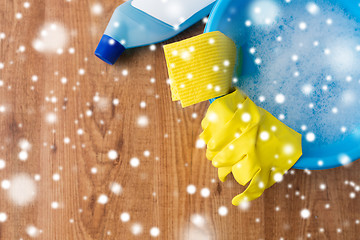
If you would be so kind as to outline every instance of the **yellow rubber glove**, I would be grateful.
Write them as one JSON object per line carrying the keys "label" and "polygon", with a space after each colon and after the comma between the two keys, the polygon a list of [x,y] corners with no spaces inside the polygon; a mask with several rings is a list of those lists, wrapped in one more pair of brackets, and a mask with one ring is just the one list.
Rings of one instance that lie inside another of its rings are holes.
{"label": "yellow rubber glove", "polygon": [[182,41],[169,44],[164,46],[164,50],[168,68],[173,102],[174,101],[180,100],[183,108],[206,100],[224,95],[230,92],[234,67],[236,60],[236,47],[234,42],[228,37],[217,31],[199,35]]}
{"label": "yellow rubber glove", "polygon": [[206,156],[218,170],[219,179],[225,182],[227,174],[232,173],[237,182],[242,185],[246,185],[251,180],[250,184],[244,192],[233,198],[232,203],[238,205],[244,201],[250,201],[256,199],[263,193],[265,189],[270,187],[277,181],[281,180],[283,174],[295,164],[302,154],[301,139],[301,135],[285,125],[265,110],[257,106],[244,94],[239,90],[236,91],[214,101],[210,106],[202,123],[203,132],[200,136],[207,144],[207,149]]}

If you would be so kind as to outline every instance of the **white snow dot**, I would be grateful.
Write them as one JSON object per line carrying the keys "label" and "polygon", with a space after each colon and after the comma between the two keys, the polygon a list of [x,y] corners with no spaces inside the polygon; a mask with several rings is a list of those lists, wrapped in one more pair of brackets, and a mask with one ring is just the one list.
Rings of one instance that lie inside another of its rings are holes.
{"label": "white snow dot", "polygon": [[113,104],[113,105],[117,106],[119,103],[119,99],[115,98],[115,100],[114,98],[112,102]]}
{"label": "white snow dot", "polygon": [[350,157],[344,154],[343,154],[339,156],[339,161],[342,165],[346,165],[350,163],[351,161]]}
{"label": "white snow dot", "polygon": [[201,228],[202,227],[205,225],[205,221],[204,217],[199,214],[193,214],[190,219],[192,223],[196,226]]}
{"label": "white snow dot", "polygon": [[100,98],[98,95],[95,95],[93,98],[94,103],[95,102],[99,102]]}
{"label": "white snow dot", "polygon": [[48,113],[46,116],[46,121],[49,123],[55,123],[57,119],[57,117],[55,113]]}
{"label": "white snow dot", "polygon": [[26,232],[30,237],[34,238],[38,236],[39,236],[40,232],[40,230],[36,227],[32,225],[30,225],[26,227]]}
{"label": "white snow dot", "polygon": [[286,155],[290,155],[293,154],[294,150],[294,149],[293,145],[289,144],[286,144],[283,149],[283,150]]}
{"label": "white snow dot", "polygon": [[283,104],[285,101],[285,96],[284,95],[280,93],[281,94],[277,94],[275,98],[275,101],[280,104]]}
{"label": "white snow dot", "polygon": [[150,151],[146,150],[145,150],[143,154],[145,157],[149,157],[150,155]]}
{"label": "white snow dot", "polygon": [[352,81],[352,77],[350,76],[346,76],[346,80],[347,82],[351,82]]}
{"label": "white snow dot", "polygon": [[115,182],[114,182],[110,184],[110,190],[116,195],[120,195],[122,191],[122,189],[121,185]]}
{"label": "white snow dot", "polygon": [[1,182],[1,187],[6,190],[10,188],[11,184],[9,180],[6,179]]}
{"label": "white snow dot", "polygon": [[349,194],[349,196],[352,200],[353,199],[356,197],[356,193],[352,192]]}
{"label": "white snow dot", "polygon": [[241,117],[242,121],[247,122],[249,122],[251,119],[251,115],[248,113],[243,113]]}
{"label": "white snow dot", "polygon": [[219,215],[222,216],[226,216],[228,214],[228,210],[227,207],[223,206],[221,206],[218,210]]}
{"label": "white snow dot", "polygon": [[226,66],[230,66],[230,61],[229,60],[226,60],[223,62],[224,66],[228,67]]}
{"label": "white snow dot", "polygon": [[24,150],[23,150],[19,152],[18,156],[21,161],[26,161],[28,157],[28,152]]}
{"label": "white snow dot", "polygon": [[67,78],[66,77],[62,77],[60,81],[61,81],[62,84],[66,84],[67,82]]}
{"label": "white snow dot", "polygon": [[283,175],[281,173],[277,173],[273,175],[275,176],[273,177],[276,182],[281,182],[283,179]]}
{"label": "white snow dot", "polygon": [[97,168],[96,167],[92,167],[91,169],[91,173],[94,174],[98,173],[97,172]]}
{"label": "white snow dot", "polygon": [[159,228],[155,227],[152,227],[150,230],[150,235],[153,237],[158,237],[160,233],[160,232]]}
{"label": "white snow dot", "polygon": [[260,134],[260,139],[264,141],[267,141],[269,139],[270,135],[267,131],[262,131]]}
{"label": "white snow dot", "polygon": [[325,50],[324,48],[324,53],[325,55],[329,55],[331,52],[331,50],[327,48]]}
{"label": "white snow dot", "polygon": [[302,92],[306,95],[310,95],[313,90],[313,89],[312,85],[308,84],[305,84],[302,88]]}
{"label": "white snow dot", "polygon": [[305,219],[309,218],[311,214],[309,210],[307,209],[302,209],[300,213],[301,217]]}
{"label": "white snow dot", "polygon": [[307,24],[305,22],[301,22],[299,23],[299,27],[301,30],[305,30],[307,28]]}
{"label": "white snow dot", "polygon": [[318,6],[313,2],[309,2],[306,6],[307,11],[311,14],[314,15],[316,15],[319,11],[320,10]]}
{"label": "white snow dot", "polygon": [[71,143],[70,142],[70,138],[69,137],[65,137],[64,139],[64,143],[67,144]]}
{"label": "white snow dot", "polygon": [[57,173],[55,173],[55,175],[54,173],[52,177],[54,181],[59,181],[60,179],[60,175]]}
{"label": "white snow dot", "polygon": [[319,186],[320,190],[325,190],[326,188],[326,184],[320,184]]}
{"label": "white snow dot", "polygon": [[103,194],[101,194],[98,198],[97,202],[104,205],[105,204],[108,202],[108,198],[107,195]]}
{"label": "white snow dot", "polygon": [[28,204],[34,200],[36,195],[37,189],[35,182],[31,176],[27,174],[23,173],[13,176],[11,180],[11,186],[8,193],[9,197],[12,201],[14,203],[19,206],[24,206]]}
{"label": "white snow dot", "polygon": [[58,209],[59,205],[59,203],[57,202],[52,202],[51,204],[51,208],[56,209]]}
{"label": "white snow dot", "polygon": [[139,166],[140,162],[140,160],[138,158],[134,157],[130,159],[130,165],[135,168]]}
{"label": "white snow dot", "polygon": [[137,223],[134,223],[131,228],[131,231],[133,235],[137,235],[141,234],[143,229],[141,224]]}
{"label": "white snow dot", "polygon": [[298,55],[294,54],[295,55],[292,55],[291,59],[293,60],[291,61],[297,62],[298,60]]}
{"label": "white snow dot", "polygon": [[243,201],[239,204],[239,208],[244,211],[247,211],[250,207],[250,202],[248,201]]}
{"label": "white snow dot", "polygon": [[127,71],[126,69],[122,71],[122,75],[125,76],[129,75],[128,74],[128,69]]}
{"label": "white snow dot", "polygon": [[96,3],[92,6],[91,10],[94,15],[98,15],[102,14],[103,10],[103,8],[101,4],[100,3]]}
{"label": "white snow dot", "polygon": [[31,149],[31,144],[27,141],[29,140],[23,139],[22,138],[19,142],[19,146],[22,150],[27,151]]}
{"label": "white snow dot", "polygon": [[31,78],[33,82],[37,82],[38,80],[38,76],[37,75],[33,75]]}
{"label": "white snow dot", "polygon": [[206,145],[205,141],[202,139],[198,139],[196,142],[196,148],[200,148],[200,149],[205,147]]}
{"label": "white snow dot", "polygon": [[260,65],[262,62],[263,61],[259,58],[256,58],[255,60],[255,64]]}
{"label": "white snow dot", "polygon": [[1,105],[0,108],[0,112],[5,112],[6,109],[5,106]]}
{"label": "white snow dot", "polygon": [[210,190],[207,188],[202,188],[200,194],[201,192],[201,196],[205,198],[209,197],[210,195]]}
{"label": "white snow dot", "polygon": [[123,212],[120,216],[121,221],[124,222],[128,222],[130,219],[130,214],[126,212]]}
{"label": "white snow dot", "polygon": [[80,128],[77,130],[77,134],[79,135],[83,135],[84,134],[84,130]]}
{"label": "white snow dot", "polygon": [[108,157],[110,160],[114,160],[118,158],[118,154],[117,151],[113,150],[110,150],[108,153]]}
{"label": "white snow dot", "polygon": [[146,102],[145,101],[141,101],[140,103],[140,107],[143,108],[147,107],[146,106]]}
{"label": "white snow dot", "polygon": [[316,138],[314,133],[312,132],[308,132],[306,135],[306,140],[309,142],[313,142],[315,139]]}
{"label": "white snow dot", "polygon": [[137,119],[137,123],[140,127],[144,127],[148,126],[149,122],[148,118],[146,117],[148,116],[141,116]]}
{"label": "white snow dot", "polygon": [[86,113],[86,114],[88,117],[92,116],[92,111],[91,110],[87,110]]}
{"label": "white snow dot", "polygon": [[85,70],[81,68],[81,69],[78,70],[78,72],[80,75],[84,75],[85,74]]}
{"label": "white snow dot", "polygon": [[192,194],[191,195],[195,193],[196,191],[196,187],[192,184],[191,184],[187,186],[187,190],[188,194]]}
{"label": "white snow dot", "polygon": [[0,222],[5,222],[7,219],[7,214],[3,212],[0,212]]}
{"label": "white snow dot", "polygon": [[22,18],[22,14],[20,13],[16,13],[15,15],[16,19],[21,19]]}
{"label": "white snow dot", "polygon": [[0,160],[0,169],[4,169],[6,167],[6,163],[5,160],[1,159]]}

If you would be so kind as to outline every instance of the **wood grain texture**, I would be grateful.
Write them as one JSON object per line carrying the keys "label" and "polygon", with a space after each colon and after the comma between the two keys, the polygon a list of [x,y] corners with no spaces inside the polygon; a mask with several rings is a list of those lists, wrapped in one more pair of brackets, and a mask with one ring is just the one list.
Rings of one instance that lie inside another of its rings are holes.
{"label": "wood grain texture", "polygon": [[[102,1],[103,12],[99,15],[92,14],[91,9],[97,1],[80,0],[64,1],[51,0],[35,1],[29,0],[30,8],[24,8],[23,1],[1,0],[0,5],[0,31],[6,35],[0,42],[0,62],[5,65],[0,71],[0,105],[4,111],[0,111],[0,158],[5,160],[6,167],[0,170],[0,181],[9,180],[21,173],[26,173],[33,179],[37,173],[42,178],[35,182],[37,189],[35,199],[26,206],[17,206],[9,197],[9,189],[0,188],[0,213],[7,213],[7,220],[0,223],[0,239],[32,239],[25,230],[32,225],[42,232],[34,239],[65,239],[84,240],[107,239],[152,239],[150,232],[151,227],[158,227],[160,231],[159,239],[308,239],[360,239],[360,205],[358,196],[350,199],[349,193],[359,194],[353,186],[360,184],[360,162],[355,162],[349,167],[308,173],[300,170],[291,171],[282,182],[275,185],[246,209],[231,206],[231,198],[243,190],[231,177],[225,184],[218,181],[216,171],[206,159],[204,149],[196,148],[196,141],[201,130],[200,124],[209,103],[203,103],[184,109],[171,100],[169,87],[166,83],[167,73],[162,44],[157,44],[155,52],[146,47],[128,50],[114,66],[107,65],[95,57],[93,52],[114,9],[122,1]],[[54,22],[66,27],[70,37],[62,54],[37,52],[32,46],[44,24]],[[199,23],[167,43],[193,36],[202,32],[204,24]],[[26,162],[19,160],[20,147],[19,142],[25,138],[31,145]],[[108,187],[115,182],[122,186],[121,194],[115,195]],[[148,125],[143,128],[137,124],[140,116],[148,117]],[[300,218],[300,210],[309,209],[312,215],[307,219]],[[132,228],[137,222],[143,231],[138,235],[133,235]],[[189,195],[186,190],[189,184],[196,185],[196,194]],[[140,164],[136,169],[129,164],[132,157],[140,159]],[[118,157],[115,161],[108,158],[108,151],[117,150]],[[121,222],[120,215],[127,211],[130,215],[129,222]],[[202,188],[210,188],[210,197],[204,198],[200,193]],[[106,205],[97,202],[102,193],[109,197]],[[57,119],[53,124],[47,121],[48,113],[54,113]],[[223,205],[229,210],[226,216],[219,215],[218,210]],[[61,176],[59,181],[54,181],[52,176],[57,173]],[[59,207],[55,209],[51,207],[52,202],[59,202]],[[194,220],[194,216],[201,216],[205,222]],[[120,100],[118,105],[111,104],[114,98]],[[72,46],[75,50],[74,55],[67,52]],[[32,81],[32,75],[38,75],[38,81]],[[62,76],[67,78],[66,85],[61,82]],[[139,106],[143,100],[146,104],[145,109]],[[19,46],[25,46],[25,52],[19,51]],[[79,69],[84,69],[85,75],[79,75]],[[326,184],[326,189],[320,190],[320,184]],[[21,19],[16,18],[17,13],[23,14]],[[83,130],[84,134],[78,134],[79,129]],[[69,144],[63,141],[69,137]]]}

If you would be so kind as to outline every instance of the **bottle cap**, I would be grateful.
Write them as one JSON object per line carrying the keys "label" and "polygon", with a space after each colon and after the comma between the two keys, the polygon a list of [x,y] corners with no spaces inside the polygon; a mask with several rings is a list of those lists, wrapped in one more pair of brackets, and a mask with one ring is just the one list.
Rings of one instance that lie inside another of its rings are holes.
{"label": "bottle cap", "polygon": [[116,40],[109,36],[104,34],[101,39],[95,51],[95,55],[107,63],[113,65],[125,49],[125,47],[120,43]]}

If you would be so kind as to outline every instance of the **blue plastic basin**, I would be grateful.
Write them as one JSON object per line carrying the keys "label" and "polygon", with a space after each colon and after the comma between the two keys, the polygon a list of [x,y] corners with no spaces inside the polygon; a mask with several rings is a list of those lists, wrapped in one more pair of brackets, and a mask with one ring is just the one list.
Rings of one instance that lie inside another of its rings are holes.
{"label": "blue plastic basin", "polygon": [[[347,164],[360,158],[360,125],[359,128],[354,130],[341,139],[336,141],[318,144],[310,144],[303,138],[302,144],[303,146],[303,155],[293,167],[297,169],[303,169],[316,170],[333,168]],[[204,32],[219,31],[223,33],[234,40],[238,48],[238,50],[246,44],[246,28],[244,24],[246,16],[245,9],[256,0],[218,0],[213,9],[208,20],[205,30]],[[358,1],[340,0],[328,0],[333,4],[340,6],[343,10],[356,19],[356,21],[360,23],[360,9]],[[249,64],[254,62],[252,57],[244,51],[243,57],[242,74],[248,74],[257,71],[252,64]],[[249,96],[253,99],[260,97],[258,96]],[[274,2],[280,2],[280,0],[270,0]]]}

